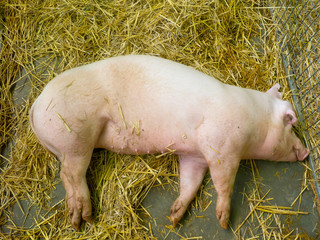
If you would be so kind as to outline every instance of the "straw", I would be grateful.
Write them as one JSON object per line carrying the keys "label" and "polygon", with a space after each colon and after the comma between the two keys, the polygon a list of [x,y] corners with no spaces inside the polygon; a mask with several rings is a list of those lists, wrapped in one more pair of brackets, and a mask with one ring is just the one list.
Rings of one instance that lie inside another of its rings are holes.
{"label": "straw", "polygon": [[[177,191],[178,164],[173,148],[168,145],[166,152],[157,156],[131,156],[118,154],[101,150],[94,153],[87,175],[93,208],[93,223],[83,225],[80,233],[71,229],[66,201],[61,201],[54,206],[50,206],[55,186],[61,181],[59,176],[60,164],[54,156],[45,151],[36,138],[29,125],[28,115],[31,105],[47,83],[54,77],[65,70],[113,56],[128,54],[146,54],[164,57],[185,64],[230,84],[265,91],[276,82],[280,82],[283,93],[288,93],[287,80],[281,61],[279,45],[275,37],[276,26],[271,22],[269,11],[261,1],[207,1],[203,0],[189,1],[132,1],[114,0],[106,1],[46,0],[40,1],[0,0],[0,30],[1,34],[0,67],[0,147],[2,151],[7,145],[13,148],[2,154],[0,190],[0,222],[10,233],[0,233],[2,238],[17,237],[24,239],[154,239],[155,232],[150,226],[144,226],[136,210],[141,208],[141,203],[152,187],[167,184]],[[29,228],[15,225],[11,211],[14,204],[21,204],[25,199],[40,209],[34,217],[34,224]],[[281,228],[269,230],[269,220],[276,217],[261,217],[260,213],[268,208],[256,208],[248,219],[256,217],[265,229],[265,236],[285,236]],[[17,105],[12,92],[13,87],[24,81],[27,83],[21,87],[30,88],[30,93],[21,104]],[[265,206],[267,199],[262,199],[263,193],[259,193],[259,185],[255,179],[253,195],[249,197],[250,206]],[[205,211],[212,202],[208,189],[202,189],[196,199],[196,205]],[[140,121],[130,123],[134,132],[140,134]],[[121,108],[119,103],[119,110],[125,127],[129,127]],[[62,117],[58,115],[68,131],[72,131]],[[289,236],[300,234],[296,230]],[[285,94],[285,99],[290,99],[290,94]],[[202,237],[196,236],[188,239],[197,239]],[[200,203],[199,199],[208,199]],[[293,210],[285,209],[286,213]],[[277,211],[275,207],[270,211]],[[180,234],[182,238],[189,238]]]}

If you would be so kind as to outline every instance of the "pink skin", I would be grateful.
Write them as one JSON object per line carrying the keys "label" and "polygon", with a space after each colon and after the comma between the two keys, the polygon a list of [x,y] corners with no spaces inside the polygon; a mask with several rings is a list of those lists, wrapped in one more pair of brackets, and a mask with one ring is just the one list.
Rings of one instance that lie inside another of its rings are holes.
{"label": "pink skin", "polygon": [[55,78],[48,84],[33,105],[30,112],[31,126],[44,147],[56,155],[62,163],[61,178],[65,186],[72,226],[79,230],[82,220],[91,221],[91,208],[90,195],[85,176],[94,148],[103,148],[120,153],[131,154],[161,153],[174,149],[180,160],[180,195],[171,208],[171,222],[175,226],[184,214],[197,192],[208,167],[218,195],[216,210],[217,217],[221,226],[227,229],[230,212],[230,204],[236,173],[241,159],[267,159],[275,161],[300,161],[306,158],[309,153],[292,131],[292,125],[296,125],[297,119],[290,103],[282,101],[278,83],[265,93],[224,84],[211,77],[183,65],[159,58],[147,56],[136,56],[132,55],[112,58],[66,71]]}

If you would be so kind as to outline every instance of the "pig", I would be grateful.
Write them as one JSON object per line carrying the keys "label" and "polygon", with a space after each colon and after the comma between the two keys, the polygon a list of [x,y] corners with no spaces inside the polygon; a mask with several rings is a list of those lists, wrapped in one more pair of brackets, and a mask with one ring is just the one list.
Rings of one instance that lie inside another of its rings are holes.
{"label": "pig", "polygon": [[265,93],[258,91],[225,84],[192,68],[160,57],[141,55],[127,55],[110,58],[65,71],[50,81],[33,104],[30,113],[31,127],[44,148],[53,153],[61,162],[61,176],[66,192],[72,227],[79,230],[82,221],[91,222],[92,210],[89,191],[86,180],[86,173],[94,148],[103,148],[118,153],[135,155],[140,154],[174,153],[179,156],[180,176],[180,194],[171,207],[171,222],[175,227],[183,216],[202,183],[205,173],[209,170],[217,195],[216,216],[221,226],[227,230],[231,206],[230,206],[235,178],[241,159],[264,159],[274,161],[303,161],[310,152],[301,142],[291,129],[297,124],[297,118],[291,104],[281,99],[280,85],[276,84]]}

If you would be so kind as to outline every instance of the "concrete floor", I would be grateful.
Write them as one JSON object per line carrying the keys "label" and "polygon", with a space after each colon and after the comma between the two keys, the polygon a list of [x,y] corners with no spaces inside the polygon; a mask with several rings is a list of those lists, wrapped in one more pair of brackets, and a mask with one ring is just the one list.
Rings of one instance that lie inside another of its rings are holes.
{"label": "concrete floor", "polygon": [[[167,188],[157,187],[152,189],[142,204],[156,220],[150,220],[154,235],[160,239],[181,239],[181,236],[186,237],[202,237],[202,239],[234,239],[236,238],[231,229],[225,230],[220,227],[215,215],[216,194],[214,189],[208,190],[212,195],[213,202],[207,210],[203,212],[193,206],[191,206],[178,227],[174,232],[165,226],[170,224],[169,220],[164,215],[169,216],[171,205],[179,193]],[[282,206],[289,206],[299,194],[304,168],[297,163],[279,163],[263,161],[255,161],[262,180],[260,187],[265,194],[271,188],[268,198],[274,198],[269,202],[273,205]],[[235,182],[231,208],[230,226],[234,231],[250,212],[249,205],[246,197],[243,197],[244,193],[248,194],[252,188],[253,180],[251,166],[244,161],[240,167]],[[314,195],[311,190],[307,190],[302,195],[302,201],[300,207],[300,211],[309,212],[308,215],[291,216],[281,215],[280,218],[284,228],[289,230],[298,229],[299,233],[306,233],[312,239],[320,239],[320,228],[319,223],[320,219],[316,210],[313,204]],[[248,222],[255,235],[261,233],[261,229],[254,230],[259,224],[256,219],[252,221],[250,217]],[[247,222],[241,229],[241,236],[245,239],[253,236],[249,231],[245,232],[249,225]],[[205,188],[209,188],[212,184],[210,180]],[[204,180],[205,183],[209,181]]]}
{"label": "concrete floor", "polygon": [[[159,239],[181,239],[181,236],[186,237],[202,237],[202,239],[234,239],[236,238],[231,229],[225,230],[220,227],[215,215],[215,207],[216,197],[215,190],[211,188],[208,192],[212,194],[212,203],[204,213],[192,205],[181,221],[179,226],[172,232],[168,226],[170,223],[167,217],[170,215],[170,207],[178,195],[179,192],[167,187],[153,187],[142,204],[149,212],[153,219],[151,219],[144,214],[141,214],[147,227],[151,224],[153,235]],[[263,161],[255,161],[261,177],[261,188],[264,193],[271,189],[268,198],[274,198],[269,202],[273,205],[282,206],[289,206],[300,193],[304,169],[299,163],[278,163]],[[302,195],[302,199],[299,211],[309,212],[309,215],[301,215],[288,217],[284,215],[280,216],[281,221],[285,228],[291,230],[296,229],[301,233],[306,233],[312,239],[320,239],[319,233],[320,229],[319,223],[320,219],[314,205],[314,193],[308,188]],[[249,194],[253,188],[252,184],[253,180],[251,166],[248,162],[244,161],[240,166],[235,183],[231,209],[231,228],[235,229],[245,218],[250,213],[249,204],[243,193]],[[27,201],[22,200],[20,203],[26,214],[24,216],[17,204],[12,210],[14,223],[18,226],[23,226],[27,227],[32,225],[38,209]],[[30,85],[27,80],[21,80],[17,85],[14,92],[15,104],[23,104],[23,99],[27,99],[30,88]],[[257,221],[250,218],[248,222],[243,226],[241,236],[245,239],[252,236],[248,230],[249,223],[254,234],[259,234],[262,230],[254,228],[259,225]],[[60,181],[56,186],[56,190],[53,194],[52,206],[64,199],[65,192]],[[205,182],[206,184],[205,188],[210,188],[212,184],[207,175]],[[2,154],[8,156],[11,143]],[[6,226],[2,226],[3,231],[7,232]],[[296,206],[293,210],[298,210]]]}

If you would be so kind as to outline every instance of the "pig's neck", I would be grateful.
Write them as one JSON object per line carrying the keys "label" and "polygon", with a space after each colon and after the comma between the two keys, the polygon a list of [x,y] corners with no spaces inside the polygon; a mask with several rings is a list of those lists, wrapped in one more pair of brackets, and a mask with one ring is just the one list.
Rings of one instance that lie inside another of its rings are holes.
{"label": "pig's neck", "polygon": [[251,138],[249,141],[249,145],[245,154],[243,157],[245,159],[262,159],[271,160],[272,158],[275,146],[279,143],[281,127],[282,122],[280,118],[279,119],[280,114],[277,110],[277,108],[274,108],[271,103],[271,106],[269,106],[269,110],[272,110],[267,114],[261,114],[261,119],[256,119],[258,123],[254,131],[251,136]]}
{"label": "pig's neck", "polygon": [[259,139],[256,143],[251,145],[243,158],[246,159],[262,159],[271,160],[277,140],[277,135],[278,135],[273,129],[269,129],[266,134],[267,135],[257,137],[254,139]]}

